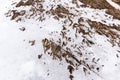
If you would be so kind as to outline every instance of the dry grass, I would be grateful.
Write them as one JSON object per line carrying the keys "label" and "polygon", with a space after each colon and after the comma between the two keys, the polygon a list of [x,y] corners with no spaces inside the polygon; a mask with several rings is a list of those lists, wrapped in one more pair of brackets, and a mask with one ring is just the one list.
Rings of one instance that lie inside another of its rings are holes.
{"label": "dry grass", "polygon": [[90,5],[90,7],[97,9],[111,9],[113,7],[105,0],[79,0],[86,5]]}
{"label": "dry grass", "polygon": [[120,5],[120,0],[111,0],[114,2]]}
{"label": "dry grass", "polygon": [[[119,38],[120,38],[120,34],[117,33],[120,32],[120,27],[118,26],[108,26],[103,24],[99,22],[92,21],[88,20],[88,22],[92,29],[93,28],[94,28],[96,32],[100,35],[104,35],[110,39],[110,43],[114,46],[117,44],[119,47],[120,45],[119,46],[120,42]],[[118,40],[119,40],[118,42],[117,40]]]}
{"label": "dry grass", "polygon": [[28,6],[33,4],[35,0],[29,0],[25,2],[22,1],[22,0],[15,6],[17,7],[24,6]]}
{"label": "dry grass", "polygon": [[[76,57],[74,54],[76,53],[70,51],[72,50],[68,47],[67,47],[64,49],[61,45],[63,44],[61,43],[58,44],[57,42],[53,42],[53,41],[47,39],[43,39],[43,41],[42,41],[45,53],[47,53],[51,56],[52,56],[54,60],[61,60],[59,61],[64,60],[65,60],[68,65],[68,69],[70,73],[70,79],[74,78],[73,77],[72,74],[74,70],[76,70],[78,66],[84,66],[83,69],[83,73],[84,71],[85,75],[90,74],[90,72],[92,72],[98,75],[99,76],[96,71],[96,70],[98,71],[100,71],[96,69],[100,67],[95,68],[95,67],[96,64],[97,66],[96,58],[94,58],[93,57],[92,62],[94,65],[92,65],[86,62],[86,61]],[[83,57],[84,59],[83,53],[81,53],[80,49],[77,53],[77,55]]]}
{"label": "dry grass", "polygon": [[[51,56],[53,60],[65,60],[68,65],[68,67],[67,69],[69,70],[70,76],[69,75],[70,80],[73,80],[74,76],[72,75],[73,71],[77,69],[80,66],[85,74],[86,75],[90,74],[92,72],[98,75],[99,76],[98,72],[100,71],[101,66],[98,61],[100,60],[98,59],[93,56],[89,55],[94,53],[87,52],[87,49],[86,52],[85,52],[81,50],[85,50],[86,46],[89,47],[90,47],[93,45],[95,45],[94,40],[91,39],[93,38],[91,35],[96,33],[102,36],[104,36],[108,38],[110,43],[114,46],[117,45],[120,47],[120,34],[116,33],[119,32],[120,32],[120,26],[108,26],[103,24],[99,22],[88,20],[84,20],[84,18],[79,18],[80,16],[75,13],[71,13],[70,8],[67,7],[67,8],[62,5],[57,5],[57,7],[49,6],[52,9],[48,10],[44,9],[43,2],[44,4],[44,0],[29,0],[25,2],[21,1],[15,5],[16,7],[25,6],[31,6],[31,7],[29,11],[31,13],[28,13],[24,10],[19,11],[15,10],[10,10],[7,15],[11,17],[12,20],[21,20],[22,17],[26,18],[24,19],[29,19],[33,18],[37,16],[39,21],[44,21],[47,14],[48,15],[51,17],[53,17],[59,21],[61,20],[64,23],[60,26],[64,28],[62,29],[60,34],[56,34],[62,37],[58,39],[60,40],[58,41],[54,41],[54,37],[53,39],[48,39],[46,38],[42,40],[44,51],[44,53],[49,55]],[[106,13],[113,15],[114,18],[120,19],[120,11],[114,8],[105,0],[81,0],[79,1],[83,2],[86,6],[83,7],[91,6],[91,8],[100,9],[107,9]],[[74,33],[75,39],[73,37],[74,36],[68,36],[67,34],[69,30],[67,30],[67,27],[71,27],[74,32],[75,29],[75,35]],[[82,40],[79,44],[75,42],[71,42],[72,38],[80,41],[80,36]],[[74,0],[72,1],[79,9],[79,5],[77,3],[78,0]],[[35,45],[35,40],[31,40],[33,41],[29,41],[29,42],[31,45],[31,46]],[[90,28],[84,24],[81,23],[87,22],[90,26]],[[41,54],[37,57],[40,59],[41,58]],[[69,48],[67,45],[70,45],[68,44],[72,43]],[[77,22],[74,22],[74,16],[75,18]],[[68,24],[68,26],[65,25]],[[27,15],[28,17],[25,16]],[[77,11],[76,9],[75,11]],[[94,32],[93,30],[94,28]],[[79,11],[78,12],[79,14]],[[87,38],[88,37],[90,38]],[[64,40],[66,41],[63,41]]]}
{"label": "dry grass", "polygon": [[64,18],[69,14],[69,10],[60,5],[58,5],[57,8],[53,9],[55,10],[52,9],[51,11],[52,15],[56,15],[56,17],[63,18]]}
{"label": "dry grass", "polygon": [[21,10],[21,11],[16,10],[12,9],[14,10],[9,10],[7,14],[5,14],[9,17],[12,16],[11,19],[12,20],[16,20],[17,22],[22,20],[22,18],[23,16],[28,19],[36,17],[37,14],[38,18],[35,20],[43,21],[44,19],[44,11],[45,11],[42,4],[43,4],[44,0],[28,0],[25,2],[22,0],[15,5],[17,7],[25,6],[23,7],[28,6],[30,7],[30,10],[28,12],[30,13],[27,13],[27,9],[25,12],[25,10]]}
{"label": "dry grass", "polygon": [[[112,6],[105,0],[79,0],[86,5],[88,5],[92,8],[99,9],[107,9],[106,12],[108,14],[112,15],[115,19],[119,19],[120,21],[120,10],[117,9]],[[116,0],[112,0],[115,2],[120,3],[120,1]]]}
{"label": "dry grass", "polygon": [[107,10],[106,9],[106,13],[112,15],[114,19],[119,19],[120,21],[120,10],[118,9],[112,8]]}

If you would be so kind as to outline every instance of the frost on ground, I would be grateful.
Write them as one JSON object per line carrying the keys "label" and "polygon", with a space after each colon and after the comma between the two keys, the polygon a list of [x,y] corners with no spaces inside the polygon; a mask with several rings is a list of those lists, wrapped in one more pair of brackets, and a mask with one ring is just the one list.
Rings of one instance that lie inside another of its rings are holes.
{"label": "frost on ground", "polygon": [[[2,26],[0,31],[0,35],[2,39],[0,40],[1,58],[1,67],[0,67],[2,71],[0,72],[1,76],[1,80],[59,80],[118,80],[120,77],[118,74],[120,73],[119,67],[120,68],[120,38],[120,11],[119,2],[116,0],[58,0],[21,0],[11,1],[5,1],[2,7],[2,12],[1,21]],[[117,5],[117,7],[114,6]]]}

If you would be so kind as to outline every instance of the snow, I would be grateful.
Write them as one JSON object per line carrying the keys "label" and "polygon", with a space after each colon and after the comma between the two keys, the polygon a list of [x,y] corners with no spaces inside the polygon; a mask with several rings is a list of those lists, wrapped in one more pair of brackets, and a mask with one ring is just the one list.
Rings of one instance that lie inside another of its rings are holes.
{"label": "snow", "polygon": [[106,0],[107,2],[111,4],[111,5],[117,9],[119,9],[120,11],[120,6],[112,1],[113,0]]}
{"label": "snow", "polygon": [[[60,23],[56,21],[51,18],[42,23],[32,20],[27,20],[24,22],[19,22],[17,23],[6,18],[4,14],[8,11],[13,0],[0,0],[1,5],[0,6],[0,56],[0,80],[68,80],[69,74],[67,70],[66,71],[67,65],[62,60],[61,62],[54,60],[52,60],[50,56],[46,55],[44,55],[40,61],[38,58],[38,54],[43,54],[43,49],[41,41],[43,39],[46,37],[51,37],[47,35],[53,31],[59,31],[61,30]],[[119,50],[120,48],[116,47],[112,47],[112,46],[108,41],[107,43],[107,38],[103,36],[100,36],[96,34],[94,37],[95,41],[97,44],[86,50],[96,53],[95,56],[99,57],[102,59],[99,63],[104,65],[104,67],[102,68],[100,73],[99,73],[101,77],[99,77],[93,73],[90,75],[85,76],[85,75],[80,69],[76,71],[73,73],[74,77],[74,80],[93,80],[91,79],[98,80],[119,80],[120,78],[120,63],[118,58],[116,58],[116,54],[120,54],[115,50]],[[104,16],[104,11],[99,10],[95,10],[88,8],[81,8],[81,16],[85,18],[90,19],[93,21],[96,21],[101,22],[108,25],[116,24],[120,24],[119,20],[112,19]],[[30,46],[29,41],[30,40],[36,40],[35,44],[34,46]],[[24,32],[18,29],[22,27],[26,27],[26,31]],[[107,23],[102,22],[102,20],[106,20]],[[94,15],[94,14],[98,13],[99,11],[99,15]],[[68,3],[67,0],[62,1]],[[88,12],[90,14],[84,14]],[[61,63],[63,65],[58,65]],[[117,66],[114,65],[118,64],[117,65]],[[19,0],[14,0],[17,1]],[[41,29],[39,28],[42,27]]]}

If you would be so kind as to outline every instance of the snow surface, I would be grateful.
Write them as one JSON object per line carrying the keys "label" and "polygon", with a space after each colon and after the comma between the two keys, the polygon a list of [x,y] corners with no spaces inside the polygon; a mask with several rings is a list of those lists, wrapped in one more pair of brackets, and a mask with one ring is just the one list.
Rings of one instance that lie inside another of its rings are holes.
{"label": "snow surface", "polygon": [[[59,65],[59,62],[51,59],[51,57],[47,55],[44,55],[40,61],[38,58],[38,54],[43,54],[43,49],[42,45],[41,40],[46,37],[49,37],[48,34],[53,31],[60,31],[61,27],[60,26],[61,23],[58,22],[52,19],[52,18],[40,24],[40,23],[33,20],[26,20],[25,22],[21,22],[17,23],[5,17],[5,15],[4,15],[9,9],[12,2],[12,0],[0,0],[1,5],[0,6],[0,56],[0,80],[68,80],[69,74],[67,70],[66,71],[67,65],[68,64],[65,64],[63,60],[61,63],[63,65]],[[95,56],[100,57],[102,60],[99,62],[105,66],[102,68],[100,73],[99,73],[101,77],[96,76],[98,75],[93,74],[85,76],[85,74],[80,70],[78,70],[73,73],[74,75],[74,80],[93,80],[91,79],[98,80],[119,80],[120,78],[120,59],[116,58],[116,54],[120,54],[115,50],[119,50],[120,48],[116,47],[111,47],[113,46],[109,43],[107,41],[106,37],[102,36],[100,36],[96,34],[95,36],[94,34],[95,41],[97,44],[88,49],[90,51],[96,53]],[[105,24],[110,24],[111,26],[114,22],[116,24],[120,24],[120,21],[118,20],[112,20],[111,18],[107,18],[103,16],[105,14],[104,11],[89,9],[91,8],[82,8],[81,11],[83,17],[86,18],[93,20],[91,21],[96,21],[101,22]],[[35,44],[34,46],[30,46],[29,41],[30,40],[36,40]],[[26,31],[23,32],[18,29],[22,27],[26,27]],[[99,12],[99,15],[94,15],[96,12]],[[102,22],[102,20],[106,20],[107,23]],[[44,27],[40,29],[41,26],[45,26]],[[90,14],[85,14],[87,12]],[[17,1],[19,0],[15,0],[13,1]],[[57,27],[55,26],[53,25],[57,25]],[[63,0],[66,1],[67,3],[67,0]],[[95,17],[90,17],[93,16]]]}
{"label": "snow surface", "polygon": [[117,4],[113,2],[111,1],[113,0],[106,0],[107,2],[111,4],[111,5],[117,9],[119,9],[120,11],[120,6]]}

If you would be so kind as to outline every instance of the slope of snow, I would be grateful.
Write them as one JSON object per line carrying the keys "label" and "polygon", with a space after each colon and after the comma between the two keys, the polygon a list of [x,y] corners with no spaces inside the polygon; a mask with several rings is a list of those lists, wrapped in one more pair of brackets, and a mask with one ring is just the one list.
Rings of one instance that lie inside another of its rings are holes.
{"label": "slope of snow", "polygon": [[[59,62],[59,61],[52,60],[50,56],[46,55],[44,55],[40,61],[38,58],[38,54],[43,54],[43,49],[41,41],[43,38],[50,37],[48,34],[53,31],[60,31],[61,29],[61,23],[58,22],[52,19],[47,20],[43,23],[40,23],[33,20],[26,20],[25,22],[21,22],[15,23],[17,22],[12,21],[5,17],[4,13],[6,13],[9,8],[7,8],[11,5],[12,1],[13,0],[0,0],[1,5],[0,6],[0,56],[0,80],[68,80],[69,77],[68,72],[66,69],[67,68],[67,64],[64,63],[64,61]],[[95,41],[97,44],[86,50],[96,53],[94,56],[101,58],[100,62],[99,63],[104,65],[104,67],[102,68],[100,73],[99,73],[101,77],[100,77],[93,73],[91,75],[87,75],[87,76],[80,70],[78,70],[73,73],[74,77],[74,80],[100,80],[119,80],[120,78],[119,73],[120,75],[120,69],[119,71],[120,65],[119,59],[120,61],[120,59],[116,58],[116,54],[120,54],[115,50],[119,50],[120,48],[116,47],[112,47],[112,45],[111,44],[107,42],[107,38],[103,36],[100,36],[96,34],[94,37]],[[86,18],[90,19],[94,21],[102,22],[102,20],[106,19],[108,24],[112,25],[113,24],[120,24],[120,21],[107,18],[103,16],[102,15],[102,11],[96,10],[94,10],[89,8],[85,9],[83,8],[81,9],[82,15],[85,19]],[[32,47],[28,40],[35,40],[35,45],[33,46]],[[20,31],[22,30],[18,29],[22,27],[24,27],[27,29],[24,31]],[[94,15],[97,12],[100,12],[99,15]],[[87,11],[89,14],[86,15]],[[95,16],[94,17],[90,17],[93,15]],[[66,1],[68,0],[64,0]],[[57,24],[57,28],[56,26]]]}

